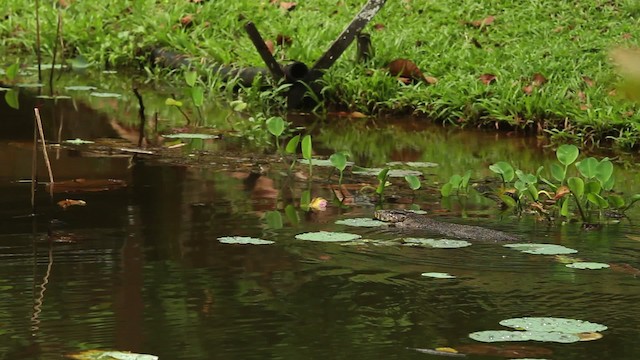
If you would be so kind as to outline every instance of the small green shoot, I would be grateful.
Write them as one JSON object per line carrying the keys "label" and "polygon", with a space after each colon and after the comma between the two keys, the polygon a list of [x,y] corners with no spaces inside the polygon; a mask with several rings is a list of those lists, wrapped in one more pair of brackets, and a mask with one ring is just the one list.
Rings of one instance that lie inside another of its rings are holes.
{"label": "small green shoot", "polygon": [[311,135],[305,135],[302,139],[301,144],[302,154],[304,159],[308,160],[309,164],[309,178],[312,178],[312,144]]}
{"label": "small green shoot", "polygon": [[267,129],[271,134],[275,136],[276,140],[276,147],[278,152],[280,152],[280,143],[279,138],[283,133],[285,129],[285,122],[283,118],[278,116],[274,116],[276,117],[271,117],[266,120]]}

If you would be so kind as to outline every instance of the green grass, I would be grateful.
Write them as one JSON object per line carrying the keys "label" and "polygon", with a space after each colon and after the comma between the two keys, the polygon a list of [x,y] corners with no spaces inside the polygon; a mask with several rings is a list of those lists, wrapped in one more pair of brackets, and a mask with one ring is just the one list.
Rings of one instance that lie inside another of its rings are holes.
{"label": "green grass", "polygon": [[[638,47],[640,40],[640,3],[634,0],[570,1],[535,0],[519,1],[464,0],[459,2],[390,0],[367,28],[375,49],[375,57],[366,65],[355,64],[355,51],[352,46],[324,77],[326,96],[330,105],[368,113],[416,113],[434,121],[466,126],[487,126],[509,129],[515,128],[542,131],[559,140],[598,145],[605,141],[626,149],[640,146],[640,124],[637,105],[611,95],[620,80],[608,58],[609,51],[616,47]],[[187,1],[112,0],[108,1],[75,1],[63,10],[65,50],[66,57],[81,55],[100,66],[124,67],[137,65],[148,47],[165,46],[187,54],[240,65],[263,66],[262,62],[242,27],[245,21],[253,20],[265,39],[274,39],[279,34],[291,36],[294,44],[274,56],[313,64],[366,1],[332,0],[300,1],[295,11],[285,12],[266,0],[208,1],[198,4]],[[2,1],[0,11],[7,16],[0,23],[0,51],[17,55],[34,53],[35,24],[33,0]],[[436,85],[417,84],[404,85],[386,73],[385,64],[397,58],[411,59],[428,75],[439,79]],[[51,57],[57,12],[48,1],[41,1],[42,35],[45,62]],[[271,101],[268,107],[264,105],[271,95],[250,88],[240,94],[257,109],[271,111],[284,107],[282,101]],[[542,74],[548,81],[528,95],[523,90],[536,72]],[[480,29],[467,23],[488,17],[495,16],[495,22]],[[497,82],[485,86],[478,78],[485,73],[496,74]],[[179,20],[187,14],[193,14],[193,26],[184,28]],[[384,29],[375,30],[374,23],[384,24]],[[591,86],[583,77],[593,80]]]}

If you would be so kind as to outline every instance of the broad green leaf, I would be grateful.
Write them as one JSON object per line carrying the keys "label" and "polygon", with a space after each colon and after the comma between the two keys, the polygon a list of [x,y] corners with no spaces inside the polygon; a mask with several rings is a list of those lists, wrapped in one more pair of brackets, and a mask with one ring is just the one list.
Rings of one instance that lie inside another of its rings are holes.
{"label": "broad green leaf", "polygon": [[590,157],[576,163],[576,168],[577,167],[581,175],[588,179],[594,178],[596,176],[597,172],[598,160],[592,157]]}
{"label": "broad green leaf", "polygon": [[579,149],[574,145],[568,144],[564,144],[557,149],[556,154],[558,161],[564,165],[567,166],[573,163],[578,157],[579,153]]}
{"label": "broad green leaf", "polygon": [[297,212],[294,206],[290,204],[285,207],[285,214],[290,223],[295,226],[298,225],[300,220]]}
{"label": "broad green leaf", "polygon": [[329,158],[329,160],[333,166],[339,170],[340,172],[344,171],[347,165],[347,160],[345,154],[341,152],[339,152],[332,154]]}
{"label": "broad green leaf", "polygon": [[8,80],[11,82],[15,80],[18,74],[19,69],[19,65],[17,62],[6,68],[5,74]]}
{"label": "broad green leaf", "polygon": [[386,181],[388,176],[388,174],[390,170],[389,168],[385,168],[381,170],[380,171],[377,176],[377,179],[380,181]]}
{"label": "broad green leaf", "polygon": [[15,109],[19,109],[19,93],[17,90],[11,89],[7,91],[6,90],[4,97],[4,98],[6,102],[11,108]]}
{"label": "broad green leaf", "polygon": [[389,168],[383,168],[377,176],[379,183],[376,189],[376,194],[381,195],[382,195],[386,186],[388,175],[388,174],[390,170]]}
{"label": "broad green leaf", "polygon": [[600,182],[603,185],[608,182],[608,181],[611,177],[613,173],[613,165],[611,161],[607,159],[604,159],[600,161],[596,167],[596,177]]}
{"label": "broad green leaf", "polygon": [[461,180],[460,187],[463,188],[467,188],[471,177],[472,172],[471,170],[467,170]]}
{"label": "broad green leaf", "polygon": [[197,73],[194,71],[185,71],[184,73],[184,77],[186,82],[188,86],[192,87],[195,85],[197,78]]}
{"label": "broad green leaf", "polygon": [[572,177],[568,179],[568,183],[569,189],[573,192],[575,196],[579,197],[579,198],[583,196],[584,192],[584,181],[580,178],[576,177]]}
{"label": "broad green leaf", "polygon": [[525,193],[528,189],[528,187],[526,183],[521,180],[517,180],[514,184],[514,186],[518,192],[519,193],[521,194]]}
{"label": "broad green leaf", "polygon": [[603,189],[607,191],[608,191],[612,190],[615,184],[615,177],[613,176],[611,176],[606,182],[602,184]]}
{"label": "broad green leaf", "polygon": [[248,105],[248,104],[241,100],[235,100],[230,102],[230,106],[234,112],[240,112],[246,109]]}
{"label": "broad green leaf", "polygon": [[441,194],[443,197],[447,197],[451,195],[452,193],[453,187],[451,183],[450,182],[443,185],[440,190]]}
{"label": "broad green leaf", "polygon": [[561,216],[568,217],[569,215],[569,201],[565,198],[562,203],[560,212]]}
{"label": "broad green leaf", "polygon": [[452,175],[449,181],[449,182],[455,190],[459,188],[461,183],[462,183],[463,178],[459,175],[456,174]]}
{"label": "broad green leaf", "polygon": [[167,98],[165,101],[165,105],[170,106],[182,107],[183,105],[183,103],[172,98]]}
{"label": "broad green leaf", "polygon": [[64,89],[68,91],[92,91],[97,89],[97,88],[93,86],[81,85],[76,85],[74,86],[65,86]]}
{"label": "broad green leaf", "polygon": [[285,128],[285,122],[283,118],[278,116],[274,116],[276,117],[271,117],[266,120],[266,123],[268,131],[273,135],[277,137],[281,136]]}
{"label": "broad green leaf", "polygon": [[565,171],[563,167],[556,163],[553,163],[550,168],[552,177],[556,180],[560,182],[563,182],[566,176]]}
{"label": "broad green leaf", "polygon": [[489,166],[489,169],[495,173],[499,174],[502,178],[504,182],[510,182],[513,180],[514,176],[514,172],[513,168],[509,163],[502,161],[496,163]]}
{"label": "broad green leaf", "polygon": [[302,192],[300,202],[300,208],[306,211],[309,210],[309,206],[311,201],[311,194],[309,190],[306,190]]}
{"label": "broad green leaf", "polygon": [[640,199],[640,194],[635,194],[628,200],[629,204],[628,203],[627,208],[631,206]]}
{"label": "broad green leaf", "polygon": [[598,207],[602,209],[610,207],[607,201],[607,200],[603,198],[603,197],[596,193],[588,193],[587,196],[587,200],[592,203]]}
{"label": "broad green leaf", "polygon": [[406,175],[405,178],[411,189],[415,191],[416,190],[420,189],[421,185],[420,179],[417,176],[413,175]]}
{"label": "broad green leaf", "polygon": [[599,182],[597,181],[590,181],[585,184],[585,193],[590,194],[588,193],[594,194],[598,194],[600,193],[602,188]]}
{"label": "broad green leaf", "polygon": [[298,134],[289,140],[285,148],[286,153],[293,154],[295,154],[297,150],[298,145],[300,141],[300,135]]}
{"label": "broad green leaf", "polygon": [[528,187],[528,192],[531,198],[535,201],[537,201],[539,196],[538,191],[534,184],[529,184]]}
{"label": "broad green leaf", "polygon": [[204,102],[204,90],[202,87],[199,86],[191,88],[191,97],[193,102],[196,107],[199,107],[203,106]]}
{"label": "broad green leaf", "polygon": [[283,227],[283,221],[281,213],[278,211],[269,211],[265,213],[264,218],[266,222],[268,227],[275,230],[282,229]]}
{"label": "broad green leaf", "polygon": [[504,194],[500,194],[498,197],[503,203],[509,207],[515,207],[517,204],[516,200],[512,197],[508,195]]}
{"label": "broad green leaf", "polygon": [[301,145],[303,158],[308,159],[306,160],[311,160],[312,156],[312,144],[311,135],[305,135],[302,139]]}
{"label": "broad green leaf", "polygon": [[485,331],[480,331],[469,334],[469,337],[474,340],[482,342],[506,342],[529,341],[551,342],[564,343],[572,343],[580,341],[580,337],[575,334],[564,333],[560,332],[532,331],[519,331],[497,330],[487,330]]}
{"label": "broad green leaf", "polygon": [[611,206],[618,209],[623,207],[625,206],[625,202],[623,197],[619,195],[614,194],[608,196],[608,201]]}

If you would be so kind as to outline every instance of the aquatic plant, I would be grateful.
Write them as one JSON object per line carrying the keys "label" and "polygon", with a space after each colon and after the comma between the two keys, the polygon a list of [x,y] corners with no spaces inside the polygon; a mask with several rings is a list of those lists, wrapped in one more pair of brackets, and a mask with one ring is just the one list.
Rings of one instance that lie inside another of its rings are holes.
{"label": "aquatic plant", "polygon": [[456,174],[452,175],[447,183],[442,186],[440,190],[442,196],[445,197],[451,196],[455,192],[456,195],[467,195],[468,191],[469,182],[472,174],[471,170],[467,170],[463,176]]}
{"label": "aquatic plant", "polygon": [[347,158],[348,154],[345,152],[336,152],[329,157],[329,160],[334,167],[339,171],[339,179],[338,184],[340,188],[341,188],[343,177],[343,173],[347,165]]}
{"label": "aquatic plant", "polygon": [[284,133],[286,123],[283,118],[278,116],[270,117],[266,120],[266,125],[268,130],[271,134],[275,136],[276,140],[276,147],[278,152],[280,152],[280,144],[279,137]]}

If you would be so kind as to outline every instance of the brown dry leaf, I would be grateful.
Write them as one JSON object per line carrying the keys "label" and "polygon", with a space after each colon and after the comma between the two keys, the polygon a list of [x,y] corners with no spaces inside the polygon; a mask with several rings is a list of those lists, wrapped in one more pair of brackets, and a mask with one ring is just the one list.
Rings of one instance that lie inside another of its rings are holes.
{"label": "brown dry leaf", "polygon": [[432,85],[437,83],[438,81],[438,79],[434,77],[430,76],[424,76],[424,81],[429,84]]}
{"label": "brown dry leaf", "polygon": [[341,203],[345,205],[349,205],[354,204],[355,200],[353,196],[349,191],[343,184],[341,187],[333,186],[331,186],[331,190],[332,190],[336,197]]}
{"label": "brown dry leaf", "polygon": [[496,76],[492,74],[486,73],[484,74],[482,74],[479,78],[482,83],[486,85],[488,85],[495,81],[496,81]]}
{"label": "brown dry leaf", "polygon": [[86,202],[82,200],[65,199],[58,202],[57,205],[64,209],[65,209],[71,206],[85,206],[86,204]]}
{"label": "brown dry leaf", "polygon": [[630,33],[624,33],[621,37],[623,38],[621,39],[627,40],[632,38],[632,34]]}
{"label": "brown dry leaf", "polygon": [[381,23],[377,23],[373,25],[373,27],[374,29],[379,31],[384,29],[385,27],[385,25]]}
{"label": "brown dry leaf", "polygon": [[[84,179],[80,178],[78,179],[62,181],[53,183],[53,189],[54,193],[71,192],[92,192],[114,190],[123,188],[127,186],[126,182],[122,180],[110,179]],[[50,183],[46,186],[49,187]]]}
{"label": "brown dry leaf", "polygon": [[268,50],[271,54],[274,54],[275,50],[275,46],[272,40],[267,40],[266,39],[265,44]]}
{"label": "brown dry leaf", "polygon": [[581,102],[585,102],[586,100],[586,94],[584,92],[580,91],[577,94],[578,97]]}
{"label": "brown dry leaf", "polygon": [[69,7],[69,6],[71,2],[70,0],[59,0],[58,3],[61,8],[65,8]]}
{"label": "brown dry leaf", "polygon": [[617,95],[617,91],[618,90],[615,89],[611,90],[609,93],[608,91],[608,95],[612,97],[616,97]]}
{"label": "brown dry leaf", "polygon": [[406,84],[410,83],[412,79],[413,80],[424,81],[429,84],[434,84],[438,82],[437,78],[429,76],[425,76],[416,64],[412,61],[408,59],[395,59],[387,65],[389,72],[392,76],[397,76],[398,80]]}
{"label": "brown dry leaf", "polygon": [[577,335],[580,339],[580,341],[589,341],[598,340],[602,338],[604,336],[600,333],[596,332],[585,332],[583,333],[578,333]]}
{"label": "brown dry leaf", "polygon": [[560,186],[556,191],[555,195],[553,198],[553,200],[557,200],[561,198],[570,193],[570,191],[568,187],[566,186]]}
{"label": "brown dry leaf", "polygon": [[183,27],[187,27],[193,25],[193,14],[187,14],[180,19],[180,22]]}
{"label": "brown dry leaf", "polygon": [[490,25],[495,21],[495,16],[489,16],[481,20],[477,20],[467,23],[475,27],[479,28]]}
{"label": "brown dry leaf", "polygon": [[349,113],[348,117],[356,119],[359,118],[367,118],[367,115],[364,114],[360,112],[356,111]]}
{"label": "brown dry leaf", "polygon": [[279,5],[280,8],[284,10],[289,11],[294,10],[297,5],[297,3],[295,2],[280,2]]}
{"label": "brown dry leaf", "polygon": [[539,73],[535,73],[532,78],[532,84],[535,86],[539,86],[547,82],[547,80],[543,75]]}
{"label": "brown dry leaf", "polygon": [[280,34],[279,33],[276,37],[276,44],[283,47],[292,45],[293,41],[291,37],[286,35]]}
{"label": "brown dry leaf", "polygon": [[559,26],[557,27],[552,30],[554,33],[558,33],[564,30],[564,27],[563,26]]}
{"label": "brown dry leaf", "polygon": [[524,86],[522,89],[525,94],[530,95],[533,91],[533,85],[526,85],[528,86]]}
{"label": "brown dry leaf", "polygon": [[581,109],[579,110],[585,111],[591,108],[591,104],[581,104],[579,108]]}
{"label": "brown dry leaf", "polygon": [[593,87],[595,83],[590,77],[586,76],[582,76],[583,81],[587,84],[588,87]]}

